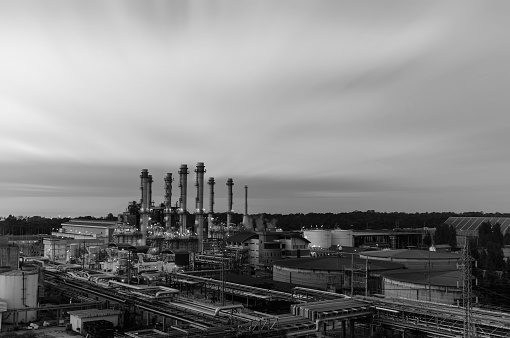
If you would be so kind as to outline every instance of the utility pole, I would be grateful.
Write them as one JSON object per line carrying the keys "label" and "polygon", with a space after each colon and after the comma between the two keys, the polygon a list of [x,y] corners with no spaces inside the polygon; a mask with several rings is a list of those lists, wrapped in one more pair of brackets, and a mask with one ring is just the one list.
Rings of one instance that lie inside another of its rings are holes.
{"label": "utility pole", "polygon": [[355,296],[354,295],[354,262],[354,253],[351,253],[351,286],[351,297]]}
{"label": "utility pole", "polygon": [[365,288],[365,297],[369,296],[368,295],[368,277],[369,279],[368,270],[368,256],[366,256],[366,265],[365,269],[366,271],[365,275],[366,279]]}

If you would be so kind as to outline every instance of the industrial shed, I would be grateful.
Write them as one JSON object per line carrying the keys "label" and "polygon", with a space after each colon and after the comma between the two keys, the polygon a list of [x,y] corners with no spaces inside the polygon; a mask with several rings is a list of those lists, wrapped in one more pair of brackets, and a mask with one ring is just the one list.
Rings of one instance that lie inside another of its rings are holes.
{"label": "industrial shed", "polygon": [[464,246],[466,236],[477,237],[478,235],[478,230],[481,224],[488,222],[493,225],[496,224],[500,224],[500,228],[503,235],[510,232],[510,218],[496,217],[449,217],[445,222],[445,224],[453,226],[455,228],[457,235],[457,246]]}
{"label": "industrial shed", "polygon": [[79,333],[83,332],[83,324],[87,322],[105,320],[113,323],[113,326],[119,326],[119,318],[121,314],[121,311],[108,309],[103,310],[93,309],[70,311],[68,313],[70,316],[70,322],[72,326],[72,330]]}

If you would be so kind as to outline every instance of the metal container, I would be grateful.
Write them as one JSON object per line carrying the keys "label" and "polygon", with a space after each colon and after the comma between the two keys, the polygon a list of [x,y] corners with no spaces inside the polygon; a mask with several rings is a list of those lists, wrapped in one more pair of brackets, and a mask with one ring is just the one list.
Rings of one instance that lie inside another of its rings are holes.
{"label": "metal container", "polygon": [[[21,270],[14,270],[0,273],[0,298],[7,303],[7,310],[13,309],[30,308],[37,307],[37,297],[39,274],[37,269],[25,271]],[[28,323],[35,320],[37,316],[37,311],[33,310],[32,311],[20,312],[18,314],[18,322]],[[3,313],[3,323],[13,323],[14,317],[11,313]]]}

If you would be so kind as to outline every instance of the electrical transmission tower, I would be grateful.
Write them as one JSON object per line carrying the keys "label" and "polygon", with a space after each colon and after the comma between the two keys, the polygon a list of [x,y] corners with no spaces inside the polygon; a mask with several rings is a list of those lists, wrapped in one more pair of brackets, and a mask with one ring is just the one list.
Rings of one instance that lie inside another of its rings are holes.
{"label": "electrical transmission tower", "polygon": [[470,255],[469,244],[469,237],[465,236],[465,243],[462,255],[463,273],[463,294],[462,292],[463,299],[464,313],[463,338],[472,338],[476,337],[475,327],[472,321],[472,259]]}

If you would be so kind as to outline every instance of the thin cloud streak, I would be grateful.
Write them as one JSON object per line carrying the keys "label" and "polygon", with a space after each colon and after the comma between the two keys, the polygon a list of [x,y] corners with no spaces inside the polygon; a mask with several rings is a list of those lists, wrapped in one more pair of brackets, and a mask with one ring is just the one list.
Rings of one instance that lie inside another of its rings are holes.
{"label": "thin cloud streak", "polygon": [[[502,89],[510,86],[510,73],[507,68],[510,45],[500,34],[509,28],[505,15],[510,5],[501,2],[463,1],[415,3],[393,1],[377,4],[370,2],[317,1],[249,2],[148,1],[26,2],[9,1],[0,3],[0,43],[5,47],[0,55],[0,109],[9,116],[0,135],[1,197],[37,197],[53,199],[67,197],[105,209],[90,199],[113,202],[112,209],[138,198],[139,171],[147,167],[158,181],[154,191],[161,195],[165,172],[176,173],[181,162],[193,168],[196,162],[205,162],[208,173],[222,180],[233,176],[240,197],[245,183],[253,193],[253,212],[346,211],[354,209],[399,210],[433,210],[437,207],[460,211],[487,209],[503,211],[507,207],[500,193],[508,188],[505,178],[510,162],[505,136],[509,99]],[[6,203],[0,209],[0,214],[18,211],[20,204]]]}

